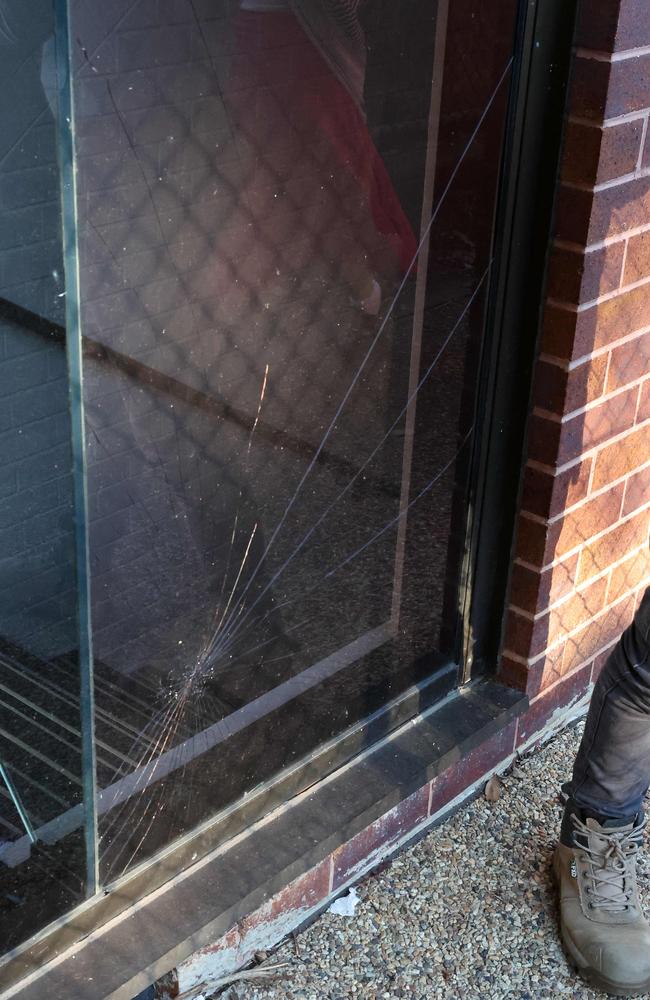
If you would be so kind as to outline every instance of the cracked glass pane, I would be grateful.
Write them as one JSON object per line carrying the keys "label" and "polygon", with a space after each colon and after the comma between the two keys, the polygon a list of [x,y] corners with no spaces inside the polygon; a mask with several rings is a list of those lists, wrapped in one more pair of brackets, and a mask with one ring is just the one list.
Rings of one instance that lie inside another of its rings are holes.
{"label": "cracked glass pane", "polygon": [[54,56],[54,18],[52,0],[36,0],[27,4],[0,4],[0,84],[3,96],[0,111],[0,279],[0,937],[4,954],[84,899],[86,880],[82,789],[79,643],[73,485],[65,321],[66,285],[64,275],[59,169],[56,130],[58,84]]}
{"label": "cracked glass pane", "polygon": [[477,2],[396,4],[383,0],[108,0],[100,5],[72,0],[71,13],[95,695],[100,863],[103,881],[113,880],[233,804],[408,688],[459,661],[460,561],[465,539],[468,471],[477,427],[474,413],[514,30],[514,2],[487,13]]}

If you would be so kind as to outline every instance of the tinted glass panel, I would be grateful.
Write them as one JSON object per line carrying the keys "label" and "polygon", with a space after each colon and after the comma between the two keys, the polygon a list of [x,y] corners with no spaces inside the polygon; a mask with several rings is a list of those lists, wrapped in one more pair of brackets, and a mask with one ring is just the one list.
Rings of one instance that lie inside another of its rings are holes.
{"label": "tinted glass panel", "polygon": [[32,0],[27,4],[3,5],[0,21],[0,199],[0,499],[0,940],[7,951],[76,904],[85,893],[81,764],[81,732],[73,489],[65,337],[65,291],[61,230],[60,189],[56,136],[58,89],[56,70],[53,6],[50,0]]}
{"label": "tinted glass panel", "polygon": [[431,672],[458,658],[459,575],[466,520],[467,471],[476,428],[474,408],[513,36],[514,4],[504,2],[488,15],[478,4],[336,0],[242,3],[225,0],[108,0],[101,4],[72,3],[72,24],[93,630],[102,876],[114,878]]}

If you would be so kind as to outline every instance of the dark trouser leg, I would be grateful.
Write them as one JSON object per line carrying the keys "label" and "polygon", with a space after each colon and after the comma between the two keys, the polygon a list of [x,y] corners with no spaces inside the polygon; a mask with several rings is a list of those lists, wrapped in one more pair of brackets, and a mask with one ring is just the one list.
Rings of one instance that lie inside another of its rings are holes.
{"label": "dark trouser leg", "polygon": [[595,686],[581,744],[575,761],[572,780],[564,787],[573,801],[581,810],[614,818],[628,817],[641,811],[643,799],[650,783],[650,589],[648,587],[632,624],[623,634],[608,659]]}

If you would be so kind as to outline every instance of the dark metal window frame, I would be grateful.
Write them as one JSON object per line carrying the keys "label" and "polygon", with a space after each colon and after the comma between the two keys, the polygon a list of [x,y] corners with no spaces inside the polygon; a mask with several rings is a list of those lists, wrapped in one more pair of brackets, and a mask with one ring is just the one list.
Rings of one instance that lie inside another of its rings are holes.
{"label": "dark metal window frame", "polygon": [[471,479],[468,522],[463,571],[463,680],[495,672],[499,660],[515,540],[516,516],[521,495],[534,363],[538,352],[549,241],[552,230],[554,197],[557,183],[578,0],[521,0],[516,51],[515,86],[512,90],[493,253],[494,266],[487,311],[487,320],[476,414],[483,414],[483,434],[478,434]]}

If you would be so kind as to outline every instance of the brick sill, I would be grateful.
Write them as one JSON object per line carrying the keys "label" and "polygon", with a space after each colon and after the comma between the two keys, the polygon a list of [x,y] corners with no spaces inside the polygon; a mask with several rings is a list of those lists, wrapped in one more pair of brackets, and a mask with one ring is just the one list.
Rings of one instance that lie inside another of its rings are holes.
{"label": "brick sill", "polygon": [[419,826],[489,769],[490,761],[513,756],[517,720],[529,704],[525,694],[483,679],[462,688],[366,750],[355,759],[159,888],[14,988],[9,995],[20,1000],[68,1000],[72,994],[78,1000],[130,1000],[160,976],[206,946],[218,941],[266,902],[307,873],[316,872],[325,898],[351,881],[361,859],[378,846],[368,844],[368,830],[393,810],[395,821],[379,823],[384,839]]}

